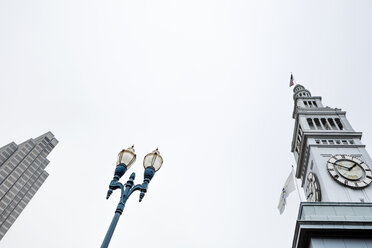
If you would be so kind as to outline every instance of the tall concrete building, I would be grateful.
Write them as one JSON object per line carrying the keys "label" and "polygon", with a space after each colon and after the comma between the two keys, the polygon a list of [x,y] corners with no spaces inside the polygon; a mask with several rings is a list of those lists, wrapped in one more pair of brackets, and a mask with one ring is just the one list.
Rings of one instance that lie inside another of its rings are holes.
{"label": "tall concrete building", "polygon": [[56,146],[58,142],[52,133],[49,132],[34,139],[30,139],[18,145],[13,142],[1,148],[0,149],[0,241],[19,215],[49,175],[45,170],[45,169],[49,162],[46,158],[52,149]]}
{"label": "tall concrete building", "polygon": [[305,193],[306,201],[301,203],[293,241],[293,248],[301,248],[305,247],[314,248],[339,247],[350,248],[354,247],[363,248],[372,247],[372,160],[361,141],[362,133],[354,130],[346,117],[346,112],[340,109],[324,106],[320,96],[312,96],[310,92],[301,85],[295,85],[294,90],[294,104],[293,117],[295,121],[291,150],[296,160],[296,178],[301,179],[301,185]]}

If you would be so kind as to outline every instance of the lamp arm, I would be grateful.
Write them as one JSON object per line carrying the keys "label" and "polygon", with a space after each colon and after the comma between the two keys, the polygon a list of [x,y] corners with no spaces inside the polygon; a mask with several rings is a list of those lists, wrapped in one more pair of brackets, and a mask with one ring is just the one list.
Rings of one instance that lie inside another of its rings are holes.
{"label": "lamp arm", "polygon": [[110,199],[109,198],[112,193],[114,189],[115,190],[119,188],[121,189],[121,195],[123,195],[124,189],[124,188],[123,184],[118,181],[114,179],[110,182],[109,187],[109,189],[107,193],[106,199]]}
{"label": "lamp arm", "polygon": [[138,190],[142,190],[143,188],[142,184],[138,184],[136,185],[132,188],[130,190],[127,197],[128,197],[134,192]]}
{"label": "lamp arm", "polygon": [[133,187],[129,192],[127,198],[131,195],[134,191],[139,190],[141,191],[139,198],[139,202],[141,202],[144,196],[147,191],[148,186],[149,182],[149,180],[145,179],[143,183],[142,184],[138,184]]}

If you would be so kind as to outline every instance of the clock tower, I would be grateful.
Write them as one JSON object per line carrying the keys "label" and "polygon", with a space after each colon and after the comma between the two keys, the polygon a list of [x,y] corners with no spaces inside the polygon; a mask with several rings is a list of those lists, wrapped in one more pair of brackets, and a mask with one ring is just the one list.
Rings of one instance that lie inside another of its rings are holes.
{"label": "clock tower", "polygon": [[370,167],[372,165],[372,161],[369,155],[361,141],[362,133],[354,130],[346,118],[346,112],[340,109],[323,106],[322,98],[318,96],[312,96],[310,92],[301,85],[294,86],[294,104],[293,117],[295,120],[295,124],[291,149],[294,154],[297,165],[296,170],[296,177],[301,179],[301,185],[305,191],[305,195],[308,201],[339,202],[372,202],[372,187],[369,186],[372,180],[372,175]]}
{"label": "clock tower", "polygon": [[365,244],[372,247],[372,207],[372,160],[361,141],[362,133],[354,130],[346,117],[346,112],[340,109],[324,106],[320,96],[313,96],[303,85],[295,85],[294,90],[294,108],[292,116],[295,120],[291,149],[296,161],[296,178],[300,179],[307,201],[301,203],[293,244],[293,248],[302,247],[364,247],[357,244]]}

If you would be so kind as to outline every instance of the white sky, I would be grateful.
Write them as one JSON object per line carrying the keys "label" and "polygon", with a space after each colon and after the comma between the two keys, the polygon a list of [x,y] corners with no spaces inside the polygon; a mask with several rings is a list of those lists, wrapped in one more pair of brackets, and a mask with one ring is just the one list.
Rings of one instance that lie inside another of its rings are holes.
{"label": "white sky", "polygon": [[48,1],[0,0],[0,108],[1,112],[0,147],[12,141],[19,143],[51,130],[60,142],[48,157],[51,162],[47,169],[50,175],[1,242],[0,247],[99,247],[110,223],[119,198],[116,191],[108,201],[104,198],[113,174],[117,152],[135,143],[138,160],[123,178],[127,179],[134,170],[137,174],[137,184],[143,180],[142,158],[158,146],[165,162],[150,184],[149,190],[142,203],[138,203],[138,192],[130,198],[112,239],[110,247],[162,248],[291,247],[299,201],[296,192],[289,197],[289,204],[284,214],[280,216],[277,209],[280,192],[294,162],[290,149],[294,121],[291,117],[293,108],[292,89],[288,88],[290,72],[315,95],[322,95],[324,105],[345,109],[355,130],[364,132],[363,141],[369,148],[372,143],[371,110],[372,18],[370,1],[296,1],[196,0],[179,1],[171,0]]}

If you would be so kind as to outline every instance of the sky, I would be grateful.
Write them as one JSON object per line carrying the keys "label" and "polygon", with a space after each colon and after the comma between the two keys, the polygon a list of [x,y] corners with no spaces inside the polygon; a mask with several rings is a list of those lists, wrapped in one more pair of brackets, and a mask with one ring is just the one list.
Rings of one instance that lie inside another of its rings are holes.
{"label": "sky", "polygon": [[117,153],[135,143],[137,161],[120,180],[124,183],[132,172],[136,173],[136,184],[143,181],[143,157],[158,147],[165,162],[151,182],[144,200],[139,204],[137,192],[129,199],[113,236],[110,247],[155,247],[200,248],[291,247],[300,199],[295,192],[289,196],[287,210],[280,216],[277,207],[281,190],[295,160],[290,151],[293,128],[293,88],[288,88],[290,73],[315,96],[323,96],[323,105],[346,110],[348,119],[355,130],[363,132],[363,142],[371,153],[372,137],[371,117],[372,63],[372,3],[368,1],[305,1],[189,0],[185,1],[165,0],[150,1],[146,0],[78,0],[50,1],[0,0],[0,108],[1,112],[0,147],[13,141],[20,143],[51,130],[60,142],[47,158],[51,161],[46,170],[50,175],[1,241],[0,247],[99,247],[109,226],[119,199],[119,193],[115,191],[108,201],[105,196],[114,172]]}

